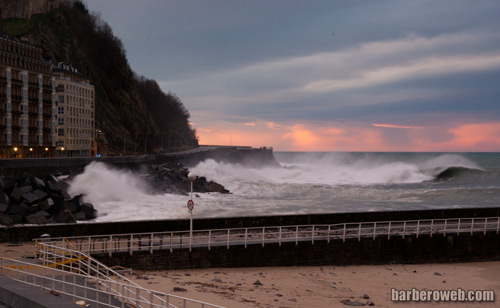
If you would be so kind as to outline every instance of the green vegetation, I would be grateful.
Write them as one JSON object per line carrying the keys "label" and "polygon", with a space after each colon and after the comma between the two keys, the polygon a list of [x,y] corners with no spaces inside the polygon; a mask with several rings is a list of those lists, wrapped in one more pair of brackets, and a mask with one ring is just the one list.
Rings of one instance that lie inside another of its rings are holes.
{"label": "green vegetation", "polygon": [[114,35],[110,26],[97,15],[90,13],[81,1],[75,0],[66,6],[44,14],[33,15],[30,20],[10,19],[3,21],[4,32],[9,36],[23,39],[42,47],[45,56],[56,62],[63,62],[76,68],[83,74],[89,76],[95,86],[96,98],[96,128],[105,132],[111,148],[116,154],[121,153],[125,141],[128,154],[136,148],[143,152],[145,143],[149,152],[159,149],[163,137],[167,145],[169,140],[179,148],[197,144],[196,131],[189,126],[189,114],[178,97],[170,93],[166,94],[161,90],[156,81],[137,76],[130,67],[121,40]]}

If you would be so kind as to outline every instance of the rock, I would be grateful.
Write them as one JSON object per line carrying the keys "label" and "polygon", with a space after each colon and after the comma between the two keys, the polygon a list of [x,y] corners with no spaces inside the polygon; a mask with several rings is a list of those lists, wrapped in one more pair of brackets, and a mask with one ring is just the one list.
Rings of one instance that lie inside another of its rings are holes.
{"label": "rock", "polygon": [[0,213],[6,213],[8,208],[8,205],[4,203],[0,203]]}
{"label": "rock", "polygon": [[33,186],[39,188],[45,188],[45,182],[41,179],[37,177],[31,177],[30,179]]}
{"label": "rock", "polygon": [[56,222],[61,223],[76,223],[76,220],[73,214],[70,210],[65,209],[57,214],[54,218]]}
{"label": "rock", "polygon": [[97,218],[97,210],[95,210],[92,204],[88,203],[85,203],[81,205],[81,209],[85,214],[86,219],[93,219]]}
{"label": "rock", "polygon": [[50,173],[45,176],[44,177],[47,181],[51,181],[57,183],[59,180],[56,176]]}
{"label": "rock", "polygon": [[293,302],[297,302],[297,299],[295,298],[291,298],[287,300],[289,300],[289,301]]}
{"label": "rock", "polygon": [[83,195],[78,195],[68,200],[65,200],[64,203],[63,208],[69,210],[73,213],[80,211],[81,207],[80,204],[80,200],[82,196]]}
{"label": "rock", "polygon": [[60,292],[53,290],[52,289],[49,293],[52,295],[56,296],[60,296],[62,294]]}
{"label": "rock", "polygon": [[187,289],[180,287],[174,287],[173,290],[175,292],[187,292]]}
{"label": "rock", "polygon": [[40,201],[38,197],[34,194],[31,192],[26,192],[28,193],[24,193],[21,197],[23,201],[24,199],[27,204],[31,204],[36,203]]}
{"label": "rock", "polygon": [[22,194],[26,193],[17,187],[14,187],[10,194],[10,198],[17,203],[19,203],[21,200]]}
{"label": "rock", "polygon": [[263,284],[258,280],[256,280],[253,284],[253,285],[258,286],[262,286]]}
{"label": "rock", "polygon": [[38,200],[43,200],[47,198],[48,196],[49,195],[45,192],[39,189],[38,189],[34,191],[33,190],[33,194],[37,196],[40,199]]}
{"label": "rock", "polygon": [[78,211],[80,212],[73,213],[74,216],[77,221],[81,221],[86,220],[86,216],[84,212],[82,211]]}
{"label": "rock", "polygon": [[343,305],[354,306],[365,306],[365,304],[357,301],[352,301],[348,299],[346,300],[341,301],[341,303],[345,304]]}
{"label": "rock", "polygon": [[21,204],[15,204],[11,205],[9,211],[9,215],[15,215],[24,216],[28,210],[28,206],[24,203],[19,203]]}
{"label": "rock", "polygon": [[4,214],[5,213],[0,213],[0,225],[9,226],[10,226],[14,224],[14,220],[10,217]]}
{"label": "rock", "polygon": [[31,192],[33,191],[33,187],[30,185],[32,184],[26,183],[27,184],[18,188],[25,193]]}
{"label": "rock", "polygon": [[216,282],[220,283],[223,281],[221,279],[217,278],[211,280],[214,282]]}
{"label": "rock", "polygon": [[363,299],[370,299],[370,297],[366,294],[364,294],[360,297]]}
{"label": "rock", "polygon": [[1,189],[0,190],[0,204],[4,204],[9,205],[10,203],[10,199],[6,193]]}
{"label": "rock", "polygon": [[442,283],[446,283],[446,280],[443,280]]}
{"label": "rock", "polygon": [[27,225],[28,224],[45,224],[49,223],[49,222],[45,215],[41,215],[33,214],[35,215],[30,215],[25,217]]}
{"label": "rock", "polygon": [[434,275],[438,276],[442,276],[441,273],[437,272],[435,272]]}
{"label": "rock", "polygon": [[50,191],[58,193],[56,192],[60,192],[59,193],[63,190],[57,185],[57,182],[49,181],[48,183],[47,181],[47,186]]}
{"label": "rock", "polygon": [[54,202],[52,198],[45,199],[47,200],[42,201],[38,204],[40,208],[46,211],[50,211],[50,209],[54,206]]}
{"label": "rock", "polygon": [[375,305],[373,301],[370,300],[366,302],[366,306],[374,306]]}

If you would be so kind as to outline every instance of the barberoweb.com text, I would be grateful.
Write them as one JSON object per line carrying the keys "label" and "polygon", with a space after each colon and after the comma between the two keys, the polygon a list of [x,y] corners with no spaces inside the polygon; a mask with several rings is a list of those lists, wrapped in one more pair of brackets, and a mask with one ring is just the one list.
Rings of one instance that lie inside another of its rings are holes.
{"label": "barberoweb.com text", "polygon": [[391,301],[396,302],[495,302],[495,294],[493,290],[464,290],[460,288],[453,290],[420,290],[413,288],[410,290],[400,290],[393,288],[391,290]]}

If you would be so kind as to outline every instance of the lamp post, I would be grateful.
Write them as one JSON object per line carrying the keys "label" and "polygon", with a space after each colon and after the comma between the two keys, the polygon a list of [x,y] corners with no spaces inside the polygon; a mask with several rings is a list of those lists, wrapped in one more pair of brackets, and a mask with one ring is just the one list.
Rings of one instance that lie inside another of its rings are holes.
{"label": "lamp post", "polygon": [[191,193],[190,197],[191,197],[187,204],[188,209],[190,214],[190,252],[192,248],[192,240],[193,220],[193,211],[194,207],[193,194],[193,183],[195,179],[196,181],[197,176],[194,172],[190,172],[188,175],[188,179],[190,180],[191,184]]}

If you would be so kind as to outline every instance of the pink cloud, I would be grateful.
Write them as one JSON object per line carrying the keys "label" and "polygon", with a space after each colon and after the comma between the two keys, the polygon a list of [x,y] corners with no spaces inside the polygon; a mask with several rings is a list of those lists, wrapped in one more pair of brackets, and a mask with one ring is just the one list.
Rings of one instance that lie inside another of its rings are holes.
{"label": "pink cloud", "polygon": [[371,124],[376,127],[391,128],[411,129],[420,129],[425,127],[409,126],[398,125],[388,124],[379,124],[373,123],[375,124]]}
{"label": "pink cloud", "polygon": [[[469,124],[458,124],[437,123],[436,125],[427,127],[380,124],[353,122],[331,123],[327,122],[307,123],[281,123],[277,125],[268,125],[273,122],[256,121],[254,126],[231,123],[214,123],[204,129],[198,129],[201,144],[238,145],[247,145],[256,147],[265,146],[273,146],[276,150],[285,151],[500,151],[500,123]],[[387,130],[379,129],[382,128],[397,128]]]}

